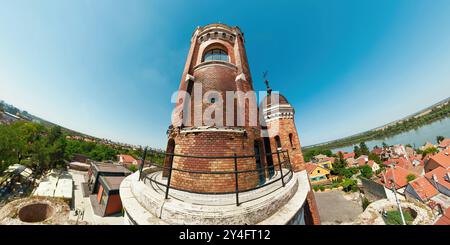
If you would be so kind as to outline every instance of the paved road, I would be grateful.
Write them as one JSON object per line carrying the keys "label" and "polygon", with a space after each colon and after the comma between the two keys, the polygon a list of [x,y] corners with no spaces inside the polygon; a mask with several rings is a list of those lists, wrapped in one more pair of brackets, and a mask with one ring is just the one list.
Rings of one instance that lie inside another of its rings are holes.
{"label": "paved road", "polygon": [[[350,222],[354,220],[357,216],[363,212],[361,205],[339,190],[335,190],[331,191],[323,192],[318,192],[314,193],[318,207],[321,220],[322,224],[338,224]],[[352,196],[357,197],[356,192]]]}

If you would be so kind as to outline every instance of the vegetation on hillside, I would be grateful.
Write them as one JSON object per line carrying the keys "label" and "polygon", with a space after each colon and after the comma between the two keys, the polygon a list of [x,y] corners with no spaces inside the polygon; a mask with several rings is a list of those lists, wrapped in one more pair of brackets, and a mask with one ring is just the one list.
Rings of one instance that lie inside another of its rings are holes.
{"label": "vegetation on hillside", "polygon": [[[40,172],[48,169],[65,167],[67,163],[71,161],[74,154],[82,154],[87,156],[94,161],[100,161],[113,160],[117,154],[127,154],[139,159],[143,154],[143,149],[138,149],[134,150],[129,148],[115,147],[94,142],[88,142],[77,140],[66,139],[67,134],[59,126],[47,127],[41,124],[30,122],[21,121],[8,125],[0,125],[0,174],[9,166],[16,163],[25,165],[36,171]],[[162,164],[165,155],[160,152],[149,151],[146,159],[154,163]]]}

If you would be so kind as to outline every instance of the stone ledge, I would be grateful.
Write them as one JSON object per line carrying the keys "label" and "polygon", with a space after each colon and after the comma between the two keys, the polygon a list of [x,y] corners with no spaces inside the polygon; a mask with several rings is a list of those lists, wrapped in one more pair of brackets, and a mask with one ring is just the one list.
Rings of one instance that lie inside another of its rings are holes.
{"label": "stone ledge", "polygon": [[[182,200],[178,200],[172,196],[167,200],[165,200],[163,191],[137,180],[139,179],[136,173],[127,177],[121,184],[120,191],[123,206],[127,213],[126,223],[130,224],[134,223],[139,224],[259,224],[287,224],[297,213],[303,206],[310,188],[307,178],[306,172],[302,171],[294,174],[293,179],[287,183],[286,187],[277,189],[266,195],[257,199],[243,203],[239,206],[233,205],[203,205],[191,203]],[[206,198],[212,195],[202,194]]]}

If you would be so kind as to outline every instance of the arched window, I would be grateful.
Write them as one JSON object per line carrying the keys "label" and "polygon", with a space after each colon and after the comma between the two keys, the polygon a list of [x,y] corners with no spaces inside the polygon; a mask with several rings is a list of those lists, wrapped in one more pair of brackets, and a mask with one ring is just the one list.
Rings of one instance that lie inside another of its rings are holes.
{"label": "arched window", "polygon": [[279,136],[277,136],[279,135],[275,136],[276,145],[278,149],[282,147],[281,145],[281,141]]}
{"label": "arched window", "polygon": [[211,61],[215,60],[224,61],[228,62],[229,60],[228,54],[223,50],[221,49],[212,49],[208,51],[207,51],[204,56],[203,61]]}
{"label": "arched window", "polygon": [[291,148],[294,148],[293,141],[293,134],[291,133],[290,132],[289,137]]}

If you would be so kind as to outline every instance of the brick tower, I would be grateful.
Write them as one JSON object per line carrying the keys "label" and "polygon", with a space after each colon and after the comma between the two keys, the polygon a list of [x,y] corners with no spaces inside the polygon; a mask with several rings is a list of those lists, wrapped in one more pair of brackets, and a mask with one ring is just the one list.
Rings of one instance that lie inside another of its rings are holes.
{"label": "brick tower", "polygon": [[[305,170],[305,165],[300,142],[294,119],[295,111],[293,107],[283,95],[279,93],[272,93],[268,80],[265,81],[267,88],[267,95],[262,101],[260,108],[263,112],[265,126],[263,126],[267,131],[266,137],[263,138],[266,152],[275,152],[281,150],[287,150],[289,156],[293,171],[297,172]],[[318,213],[318,209],[315,200],[314,195],[311,190],[306,197],[306,207],[305,212],[306,222],[310,224],[320,224],[320,219]],[[267,159],[268,163],[273,162],[274,166],[278,164],[278,158],[274,158],[272,159]]]}
{"label": "brick tower", "polygon": [[[249,116],[239,119],[240,110],[244,110],[246,115],[251,114],[251,107],[257,108],[256,99],[238,95],[231,98],[227,96],[226,92],[253,92],[253,87],[244,45],[244,36],[238,27],[232,27],[222,24],[213,24],[202,27],[198,27],[193,34],[189,52],[178,92],[176,107],[168,133],[169,140],[166,152],[183,155],[220,156],[241,155],[254,155],[263,151],[258,120],[252,121]],[[234,175],[219,175],[183,173],[179,171],[173,174],[171,184],[175,187],[180,189],[203,193],[219,193],[234,191]],[[183,158],[175,156],[173,162],[173,168],[203,171],[225,171],[234,170],[234,159],[207,159]],[[239,175],[239,189],[243,190],[254,187],[262,180],[264,172],[259,174],[251,173]],[[264,159],[239,159],[239,170],[262,168]],[[205,113],[211,115],[210,120],[204,118]],[[167,156],[164,164],[168,166],[170,160]],[[226,106],[229,102],[234,102],[234,106]]]}
{"label": "brick tower", "polygon": [[[268,81],[266,79],[267,91],[267,95],[263,100],[261,107],[263,109],[263,113],[267,129],[269,136],[265,143],[270,145],[270,148],[266,148],[267,151],[275,152],[278,150],[288,150],[291,164],[294,172],[306,169],[301,149],[301,147],[294,119],[295,111],[293,107],[283,95],[278,93],[272,93],[272,91],[268,85]],[[270,99],[276,98],[274,104]],[[273,159],[274,163],[277,164],[277,159]]]}
{"label": "brick tower", "polygon": [[125,223],[130,224],[312,224],[320,223],[311,187],[304,167],[300,144],[293,118],[295,111],[284,96],[265,96],[265,103],[270,106],[259,107],[253,86],[244,44],[244,36],[240,29],[222,24],[212,24],[196,28],[192,36],[189,53],[176,97],[175,106],[172,115],[172,123],[167,132],[168,142],[165,154],[164,169],[159,166],[143,169],[129,176],[121,183],[120,194],[125,212]]}

